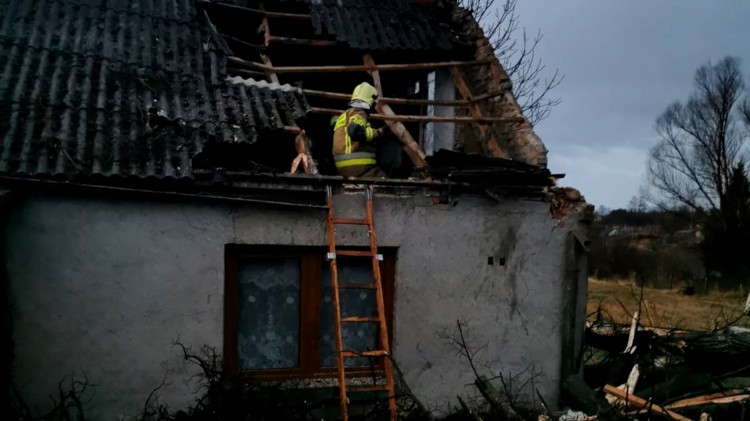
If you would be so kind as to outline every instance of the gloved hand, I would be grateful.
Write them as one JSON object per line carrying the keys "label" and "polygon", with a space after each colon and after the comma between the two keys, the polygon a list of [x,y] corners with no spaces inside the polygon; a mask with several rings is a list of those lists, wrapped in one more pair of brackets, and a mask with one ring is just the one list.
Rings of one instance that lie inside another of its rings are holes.
{"label": "gloved hand", "polygon": [[377,129],[376,130],[376,135],[377,137],[381,137],[385,135],[390,132],[390,131],[387,125],[384,126]]}

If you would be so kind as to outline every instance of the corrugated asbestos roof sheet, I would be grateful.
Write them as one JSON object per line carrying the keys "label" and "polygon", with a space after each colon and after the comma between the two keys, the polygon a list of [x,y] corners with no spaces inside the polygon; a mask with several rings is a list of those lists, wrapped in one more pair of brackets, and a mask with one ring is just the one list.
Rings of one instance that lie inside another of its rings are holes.
{"label": "corrugated asbestos roof sheet", "polygon": [[310,0],[311,19],[317,35],[328,34],[334,35],[337,40],[348,43],[351,47],[366,50],[433,50],[437,49],[448,50],[453,48],[454,44],[447,26],[441,25],[428,8],[407,0],[349,0],[345,1],[331,0]]}
{"label": "corrugated asbestos roof sheet", "polygon": [[[417,4],[414,0],[266,0],[264,3],[269,10],[284,10],[286,5],[297,3],[304,3],[308,6],[312,25],[317,36],[331,36],[355,49],[366,50],[399,50],[403,51],[418,50],[423,51],[450,50],[465,45],[450,30],[449,17],[438,18],[436,8]],[[253,7],[253,0],[222,0],[242,6]]]}
{"label": "corrugated asbestos roof sheet", "polygon": [[87,175],[192,178],[191,160],[209,138],[225,142],[254,142],[259,131],[278,129],[306,113],[309,107],[299,91],[258,82],[226,79],[224,56],[213,41],[207,23],[196,11],[193,0],[0,0],[0,121],[0,174],[46,176],[83,174]]}

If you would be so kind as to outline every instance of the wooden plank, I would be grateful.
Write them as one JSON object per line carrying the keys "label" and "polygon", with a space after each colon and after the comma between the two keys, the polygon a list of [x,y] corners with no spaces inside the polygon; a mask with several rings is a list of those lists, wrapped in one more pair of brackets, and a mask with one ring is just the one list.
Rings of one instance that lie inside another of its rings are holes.
{"label": "wooden plank", "polygon": [[711,394],[685,399],[678,401],[666,406],[667,409],[682,409],[693,408],[711,404],[723,404],[743,401],[750,398],[750,394],[745,390],[734,389],[730,391]]}
{"label": "wooden plank", "polygon": [[634,342],[639,320],[639,312],[636,310],[633,315],[627,343],[624,352],[626,354],[631,354],[635,351]]}
{"label": "wooden plank", "polygon": [[363,56],[363,61],[368,68],[367,72],[372,76],[375,87],[377,89],[379,97],[384,96],[382,88],[382,85],[378,70],[372,57],[371,53],[365,53]]}
{"label": "wooden plank", "polygon": [[[297,153],[297,157],[293,161],[291,166],[290,173],[295,174],[299,165],[302,164],[305,174],[312,175],[318,174],[318,171],[314,163],[314,161],[309,148],[309,143],[305,131],[295,126],[284,126],[285,128],[296,129],[295,148]],[[292,129],[287,131],[293,131]]]}
{"label": "wooden plank", "polygon": [[416,168],[425,168],[427,165],[425,160],[426,156],[424,152],[419,147],[417,143],[410,134],[401,121],[436,121],[434,120],[421,120],[421,116],[397,116],[393,110],[386,104],[377,103],[376,109],[381,113],[371,115],[369,118],[385,120],[391,131],[404,145],[404,149],[407,154]]}
{"label": "wooden plank", "polygon": [[[393,119],[389,120],[385,120],[391,131],[403,144],[403,148],[416,168],[426,168],[425,155],[423,151],[415,141],[404,125],[398,121],[409,121],[407,120],[398,120]],[[366,53],[363,57],[363,61],[368,69],[368,72],[372,77],[379,95],[382,96],[383,92],[378,69],[370,53]],[[395,112],[386,104],[378,102],[376,108],[382,115],[386,115],[392,117],[396,116]],[[427,174],[422,173],[424,178],[428,178]],[[373,118],[372,114],[369,118]]]}
{"label": "wooden plank", "polygon": [[[233,56],[228,56],[227,60],[234,64],[264,70],[271,70],[277,73],[326,73],[349,72],[365,72],[373,70],[372,66],[362,65],[321,66],[299,66],[277,67],[269,68],[269,66],[259,63],[246,60]],[[460,61],[419,63],[397,64],[381,64],[375,65],[375,70],[382,71],[424,70],[432,70],[442,68],[470,66],[484,65],[490,63],[490,60],[482,60],[478,61]]]}
{"label": "wooden plank", "polygon": [[[520,117],[512,117],[508,118],[502,117],[480,117],[466,116],[450,117],[432,116],[410,115],[397,115],[392,110],[388,104],[378,103],[375,108],[380,113],[375,113],[368,116],[369,119],[376,120],[383,120],[387,122],[450,122],[473,123],[499,123],[516,124],[524,122],[524,119]],[[310,113],[337,115],[344,113],[344,110],[318,107],[310,107]]]}
{"label": "wooden plank", "polygon": [[321,40],[305,39],[290,37],[274,36],[270,36],[268,39],[269,42],[275,43],[279,43],[293,45],[300,45],[318,47],[324,47],[333,46],[338,44],[338,42],[333,40]]}
{"label": "wooden plank", "polygon": [[242,76],[256,79],[260,77],[261,78],[265,78],[267,77],[265,72],[249,70],[245,69],[232,68],[230,72],[230,73],[235,74],[242,75]]}
{"label": "wooden plank", "polygon": [[642,408],[650,407],[652,413],[656,414],[679,421],[692,421],[692,420],[675,412],[648,401],[635,395],[627,393],[627,392],[611,385],[607,384],[603,389],[606,394],[612,395],[617,397],[624,401],[626,406],[630,405],[633,406],[638,406]]}
{"label": "wooden plank", "polygon": [[[260,53],[260,57],[263,62],[268,68],[264,69],[267,77],[269,81],[275,83],[279,83],[279,80],[276,74],[273,70],[273,66],[270,57],[264,53]],[[264,16],[262,19],[261,27],[264,33],[264,44],[267,48],[270,42],[270,29],[267,16]],[[264,10],[263,2],[259,4],[260,10]]]}
{"label": "wooden plank", "polygon": [[[502,158],[509,158],[508,153],[502,148],[500,146],[493,132],[491,127],[479,125],[478,128],[484,144],[487,150],[493,157]],[[454,66],[450,68],[452,74],[457,88],[462,97],[466,100],[471,100],[472,96],[471,90],[462,75],[461,71],[458,67]],[[472,102],[469,108],[471,116],[475,118],[484,117],[481,108],[476,102]]]}
{"label": "wooden plank", "polygon": [[[445,106],[467,106],[470,102],[462,100],[438,100],[416,99],[382,97],[381,97],[379,97],[378,102],[390,104],[403,105],[422,105]],[[334,99],[349,100],[352,94],[328,92],[306,89],[302,89],[303,93],[308,96],[314,96]]]}

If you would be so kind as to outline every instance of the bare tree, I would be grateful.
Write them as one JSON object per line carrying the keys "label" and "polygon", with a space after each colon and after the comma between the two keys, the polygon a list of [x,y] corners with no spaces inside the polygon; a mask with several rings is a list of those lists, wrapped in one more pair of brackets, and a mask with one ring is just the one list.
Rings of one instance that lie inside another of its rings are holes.
{"label": "bare tree", "polygon": [[536,50],[543,37],[540,30],[533,36],[528,35],[525,28],[519,25],[519,15],[516,10],[517,0],[458,0],[459,5],[470,11],[483,29],[487,38],[493,46],[496,55],[512,82],[514,96],[519,103],[525,115],[533,125],[548,117],[552,108],[561,103],[561,98],[552,96],[550,92],[561,83],[564,77],[557,68],[549,73],[545,64],[536,54]]}
{"label": "bare tree", "polygon": [[702,245],[704,261],[708,269],[717,270],[730,278],[740,279],[750,274],[747,256],[750,251],[750,184],[746,155],[748,151],[747,142],[750,137],[750,96],[746,93],[739,61],[735,58],[727,57],[714,64],[710,62],[700,67],[695,74],[693,92],[686,103],[676,102],[669,106],[657,120],[656,129],[661,141],[652,149],[648,164],[648,175],[650,183],[663,199],[654,202],[664,209],[686,206],[695,211],[704,224]]}
{"label": "bare tree", "polygon": [[747,118],[746,124],[750,124],[750,101],[746,95],[744,102],[739,102],[744,93],[744,84],[739,62],[736,58],[726,57],[715,64],[707,63],[696,71],[694,79],[694,91],[686,103],[676,102],[670,105],[656,121],[656,130],[660,138],[659,143],[652,149],[648,164],[648,173],[650,184],[671,203],[680,203],[700,213],[714,210],[721,211],[727,200],[727,189],[734,168],[740,161],[748,135],[747,127],[737,121],[738,117]]}

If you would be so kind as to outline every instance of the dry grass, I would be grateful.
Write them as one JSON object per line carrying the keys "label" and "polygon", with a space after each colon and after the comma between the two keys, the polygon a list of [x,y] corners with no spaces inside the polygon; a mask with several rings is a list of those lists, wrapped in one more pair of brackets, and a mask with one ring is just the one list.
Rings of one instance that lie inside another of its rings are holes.
{"label": "dry grass", "polygon": [[[685,295],[678,290],[644,288],[640,320],[642,325],[660,327],[672,327],[697,330],[709,330],[726,325],[728,321],[733,320],[742,314],[747,297],[748,290],[723,291],[711,292],[707,294]],[[587,312],[590,319],[595,318],[591,314],[596,312],[600,305],[605,318],[610,317],[619,323],[630,323],[633,311],[638,310],[638,301],[640,294],[640,288],[630,281],[599,280],[591,278],[589,284]],[[750,317],[746,316],[737,321],[737,325],[750,327]]]}

